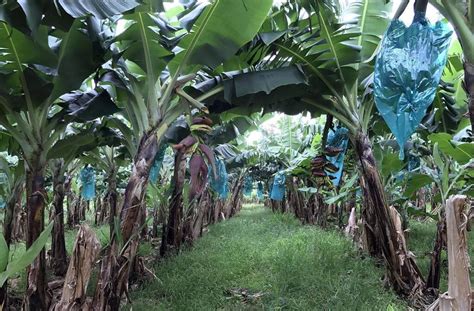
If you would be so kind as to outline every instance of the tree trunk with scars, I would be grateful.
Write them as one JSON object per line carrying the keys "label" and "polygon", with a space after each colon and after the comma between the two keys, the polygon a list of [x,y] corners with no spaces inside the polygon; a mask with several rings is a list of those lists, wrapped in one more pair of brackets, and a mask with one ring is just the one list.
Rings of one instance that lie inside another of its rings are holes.
{"label": "tree trunk with scars", "polygon": [[449,197],[446,203],[446,219],[447,241],[448,265],[448,293],[449,298],[444,295],[445,299],[449,301],[450,307],[443,310],[472,310],[471,295],[472,295],[469,275],[470,265],[470,261],[468,251],[467,235],[468,215],[468,206],[470,202],[466,196],[462,195],[455,195]]}
{"label": "tree trunk with scars", "polygon": [[79,225],[81,216],[81,211],[83,207],[83,201],[80,195],[81,194],[77,195],[73,194],[72,210],[71,217],[71,227],[73,227]]}
{"label": "tree trunk with scars", "polygon": [[64,188],[66,199],[67,219],[67,224],[69,228],[71,228],[73,223],[73,210],[72,212],[74,202],[72,189],[72,175],[68,174],[66,177],[64,184]]}
{"label": "tree trunk with scars", "polygon": [[[12,234],[11,232],[12,237],[12,241],[24,241],[25,239],[26,233],[26,211],[22,204],[23,197],[22,193],[20,193],[15,208],[13,215],[13,221]],[[24,191],[24,181],[22,184],[22,190],[20,191]]]}
{"label": "tree trunk with scars", "polygon": [[[44,176],[45,163],[39,159],[40,155],[38,158],[29,163],[26,169],[27,225],[26,247],[29,248],[36,240],[44,229],[44,213],[46,200],[46,196]],[[50,301],[46,291],[47,284],[45,270],[45,251],[43,249],[33,262],[27,269],[27,288],[24,301],[24,308],[28,310],[47,310]]]}
{"label": "tree trunk with scars", "polygon": [[209,208],[210,210],[210,205],[212,204],[211,197],[209,190],[205,190],[201,195],[197,204],[196,203],[197,209],[193,220],[192,233],[192,238],[191,236],[192,241],[196,241],[198,237],[202,235],[202,231],[204,224],[204,218],[208,213]]}
{"label": "tree trunk with scars", "polygon": [[54,196],[53,200],[54,214],[54,224],[52,234],[52,254],[51,265],[56,276],[64,276],[67,270],[67,256],[65,244],[64,229],[64,203],[65,191],[64,187],[65,179],[64,173],[62,172],[64,164],[64,160],[57,160],[53,167],[53,182]]}
{"label": "tree trunk with scars", "polygon": [[104,200],[107,204],[109,217],[108,219],[110,230],[110,235],[112,239],[112,237],[114,224],[114,220],[117,214],[117,171],[116,167],[112,167],[109,172],[107,179],[107,192]]}
{"label": "tree trunk with scars", "polygon": [[426,192],[425,188],[422,188],[418,190],[416,196],[416,200],[415,205],[417,208],[418,209],[423,211],[426,212]]}
{"label": "tree trunk with scars", "polygon": [[321,228],[325,228],[327,225],[327,218],[328,218],[327,214],[329,207],[324,201],[322,196],[320,193],[316,193],[315,195],[314,193],[314,201],[315,207],[314,216],[315,224],[321,227]]}
{"label": "tree trunk with scars", "polygon": [[208,223],[213,224],[219,222],[221,213],[223,212],[223,208],[225,205],[225,199],[218,198],[215,200],[217,200],[213,207],[211,211],[210,220],[210,222]]}
{"label": "tree trunk with scars", "polygon": [[365,133],[358,132],[354,138],[354,143],[356,151],[360,164],[361,175],[363,179],[362,186],[365,199],[364,210],[362,215],[369,244],[369,251],[372,255],[383,258],[386,266],[389,280],[393,287],[398,293],[408,297],[415,303],[422,303],[428,301],[421,301],[424,299],[423,294],[426,285],[413,257],[408,251],[404,242],[400,239],[386,202],[384,190],[374,157],[371,144],[368,137]]}
{"label": "tree trunk with scars", "polygon": [[[17,205],[21,203],[21,198],[23,187],[23,183],[18,181],[14,186],[5,207],[5,215],[3,227],[3,232],[6,243],[9,249],[12,241],[12,234],[14,229],[15,215],[15,210],[17,209]],[[4,310],[4,307],[8,305],[7,298],[7,281],[0,289],[0,310]]]}
{"label": "tree trunk with scars", "polygon": [[143,207],[141,208],[142,212],[140,216],[140,226],[141,228],[140,237],[142,240],[146,240],[148,236],[147,214],[146,204],[145,200],[142,201]]}
{"label": "tree trunk with scars", "polygon": [[244,184],[244,178],[243,174],[237,178],[232,187],[230,200],[226,203],[229,205],[225,208],[226,212],[225,218],[227,219],[233,217],[239,211],[241,203],[242,191]]}
{"label": "tree trunk with scars", "polygon": [[294,213],[295,217],[299,219],[303,222],[305,221],[304,208],[305,203],[304,202],[304,198],[302,194],[298,189],[298,179],[296,178],[291,178],[290,180],[287,195],[288,193],[288,202],[290,210]]}
{"label": "tree trunk with scars", "polygon": [[139,220],[142,213],[143,202],[146,191],[149,175],[155,156],[158,151],[158,144],[155,130],[147,133],[141,138],[137,154],[134,159],[133,168],[129,181],[126,188],[121,211],[118,211],[121,218],[121,239],[125,245],[119,245],[119,240],[117,236],[112,236],[111,243],[107,257],[103,259],[99,279],[97,285],[93,304],[95,310],[119,310],[121,298],[124,293],[128,291],[128,284],[130,268],[133,262],[138,249]]}
{"label": "tree trunk with scars", "polygon": [[441,253],[443,249],[446,245],[446,220],[444,214],[441,219],[438,221],[436,238],[435,239],[433,251],[431,255],[430,267],[427,280],[427,288],[439,289],[441,272]]}
{"label": "tree trunk with scars", "polygon": [[470,63],[466,61],[464,64],[464,84],[468,98],[468,106],[471,125],[472,135],[474,135],[474,64]]}
{"label": "tree trunk with scars", "polygon": [[54,311],[69,310],[90,310],[90,306],[87,305],[85,300],[87,287],[93,270],[96,259],[100,251],[101,247],[100,243],[94,231],[88,225],[82,225],[79,229],[67,273],[65,278],[60,301],[54,306]]}
{"label": "tree trunk with scars", "polygon": [[182,239],[180,232],[182,227],[181,221],[183,217],[183,191],[185,179],[186,165],[186,159],[183,151],[178,150],[175,156],[174,173],[172,181],[173,187],[172,198],[170,204],[168,221],[165,227],[163,226],[164,233],[159,255],[163,256],[172,248],[178,248]]}
{"label": "tree trunk with scars", "polygon": [[164,213],[162,207],[163,202],[155,202],[154,208],[153,211],[153,220],[151,234],[151,238],[158,238],[159,236],[159,231],[158,229],[160,224],[164,224],[165,220],[164,217]]}

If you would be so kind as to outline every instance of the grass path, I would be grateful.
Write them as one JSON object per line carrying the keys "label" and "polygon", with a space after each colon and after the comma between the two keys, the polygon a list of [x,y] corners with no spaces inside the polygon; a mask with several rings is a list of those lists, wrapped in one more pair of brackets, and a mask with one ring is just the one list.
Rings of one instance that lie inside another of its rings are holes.
{"label": "grass path", "polygon": [[[290,215],[278,215],[260,206],[245,206],[241,213],[234,218],[210,227],[208,232],[189,249],[156,265],[154,270],[159,280],[143,284],[140,288],[132,292],[133,310],[390,310],[405,309],[405,305],[392,292],[385,290],[381,280],[383,270],[375,266],[371,259],[362,257],[356,252],[348,241],[337,232],[326,231],[310,226],[303,226]],[[227,290],[244,288],[263,296],[251,302],[242,302],[239,297],[230,297]]]}

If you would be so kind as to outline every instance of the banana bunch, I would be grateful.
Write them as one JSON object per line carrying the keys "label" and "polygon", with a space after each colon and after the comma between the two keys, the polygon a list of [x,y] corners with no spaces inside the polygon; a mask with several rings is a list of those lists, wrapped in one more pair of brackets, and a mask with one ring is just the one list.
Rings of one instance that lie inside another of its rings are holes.
{"label": "banana bunch", "polygon": [[316,156],[311,162],[311,167],[312,175],[316,177],[326,178],[327,176],[330,180],[336,178],[327,174],[328,173],[335,173],[340,169],[332,163],[327,157],[334,157],[339,155],[343,150],[342,148],[338,148],[330,146],[325,148],[324,154]]}

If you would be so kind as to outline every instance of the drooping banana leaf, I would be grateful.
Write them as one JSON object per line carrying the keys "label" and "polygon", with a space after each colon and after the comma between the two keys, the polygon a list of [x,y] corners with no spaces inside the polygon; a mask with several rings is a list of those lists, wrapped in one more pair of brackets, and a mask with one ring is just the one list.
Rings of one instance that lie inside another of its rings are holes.
{"label": "drooping banana leaf", "polygon": [[215,2],[204,9],[194,24],[189,34],[184,37],[179,43],[179,47],[183,49],[172,61],[170,65],[171,72],[174,73],[179,70],[183,73],[188,73],[186,69],[188,65],[202,65],[214,68],[233,55],[246,43],[252,40],[259,30],[268,14],[272,5],[272,0],[251,1],[247,0],[216,0]]}
{"label": "drooping banana leaf", "polygon": [[130,0],[111,1],[109,0],[59,0],[59,2],[66,12],[72,16],[76,18],[82,17],[91,14],[101,19],[109,18],[113,16],[130,10],[134,8],[140,4],[140,1]]}

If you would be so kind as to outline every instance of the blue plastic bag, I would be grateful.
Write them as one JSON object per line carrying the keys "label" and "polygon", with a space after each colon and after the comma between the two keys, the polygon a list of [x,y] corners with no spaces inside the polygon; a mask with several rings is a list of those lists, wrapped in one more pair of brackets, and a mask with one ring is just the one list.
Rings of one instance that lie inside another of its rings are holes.
{"label": "blue plastic bag", "polygon": [[257,197],[259,201],[262,201],[264,198],[264,193],[263,195],[264,187],[263,182],[259,181],[261,182],[258,182],[257,187]]}
{"label": "blue plastic bag", "polygon": [[419,156],[416,156],[410,153],[408,156],[408,171],[411,172],[412,172],[419,168],[421,164],[421,161]]}
{"label": "blue plastic bag", "polygon": [[408,162],[407,169],[401,171],[396,174],[395,175],[396,180],[400,182],[403,181],[407,174],[408,173],[406,172],[411,173],[415,171],[419,168],[421,164],[420,157],[416,156],[409,152],[408,157]]}
{"label": "blue plastic bag", "polygon": [[326,174],[333,177],[332,182],[336,188],[339,184],[342,176],[345,154],[347,149],[349,137],[349,129],[342,127],[338,127],[335,131],[331,129],[328,134],[327,143],[327,147],[332,147],[342,149],[342,151],[337,155],[333,157],[327,156],[327,159],[334,165],[339,169],[335,172],[331,172],[326,169]]}
{"label": "blue plastic bag", "polygon": [[158,181],[158,179],[160,171],[164,158],[166,150],[168,146],[167,144],[162,144],[155,157],[153,165],[150,170],[149,181],[154,184]]}
{"label": "blue plastic bag", "polygon": [[286,183],[285,185],[286,178],[285,174],[282,172],[278,172],[275,177],[274,179],[272,188],[270,196],[271,199],[277,201],[282,201],[284,197],[286,188]]}
{"label": "blue plastic bag", "polygon": [[220,199],[223,199],[224,200],[228,198],[229,192],[228,182],[225,182],[222,194],[220,195]]}
{"label": "blue plastic bag", "polygon": [[80,178],[82,186],[82,188],[81,195],[84,200],[89,201],[94,199],[95,197],[95,184],[96,180],[95,176],[95,172],[94,168],[90,166],[86,166],[81,170],[80,174]]}
{"label": "blue plastic bag", "polygon": [[244,181],[244,185],[243,194],[246,196],[250,196],[252,192],[253,188],[253,181],[251,177],[250,176],[246,176]]}
{"label": "blue plastic bag", "polygon": [[217,159],[216,161],[217,179],[212,171],[212,166],[209,166],[208,171],[208,179],[212,190],[218,193],[220,199],[226,199],[228,195],[228,176],[225,165],[224,161],[221,159]]}
{"label": "blue plastic bag", "polygon": [[417,12],[412,24],[408,27],[402,22],[398,20],[392,21],[383,39],[381,50],[377,57],[374,76],[374,86],[375,102],[378,110],[395,136],[400,147],[400,159],[404,159],[404,144],[416,129],[426,113],[427,108],[432,104],[445,66],[452,32],[446,22],[437,22],[433,27],[426,19],[423,13]]}

